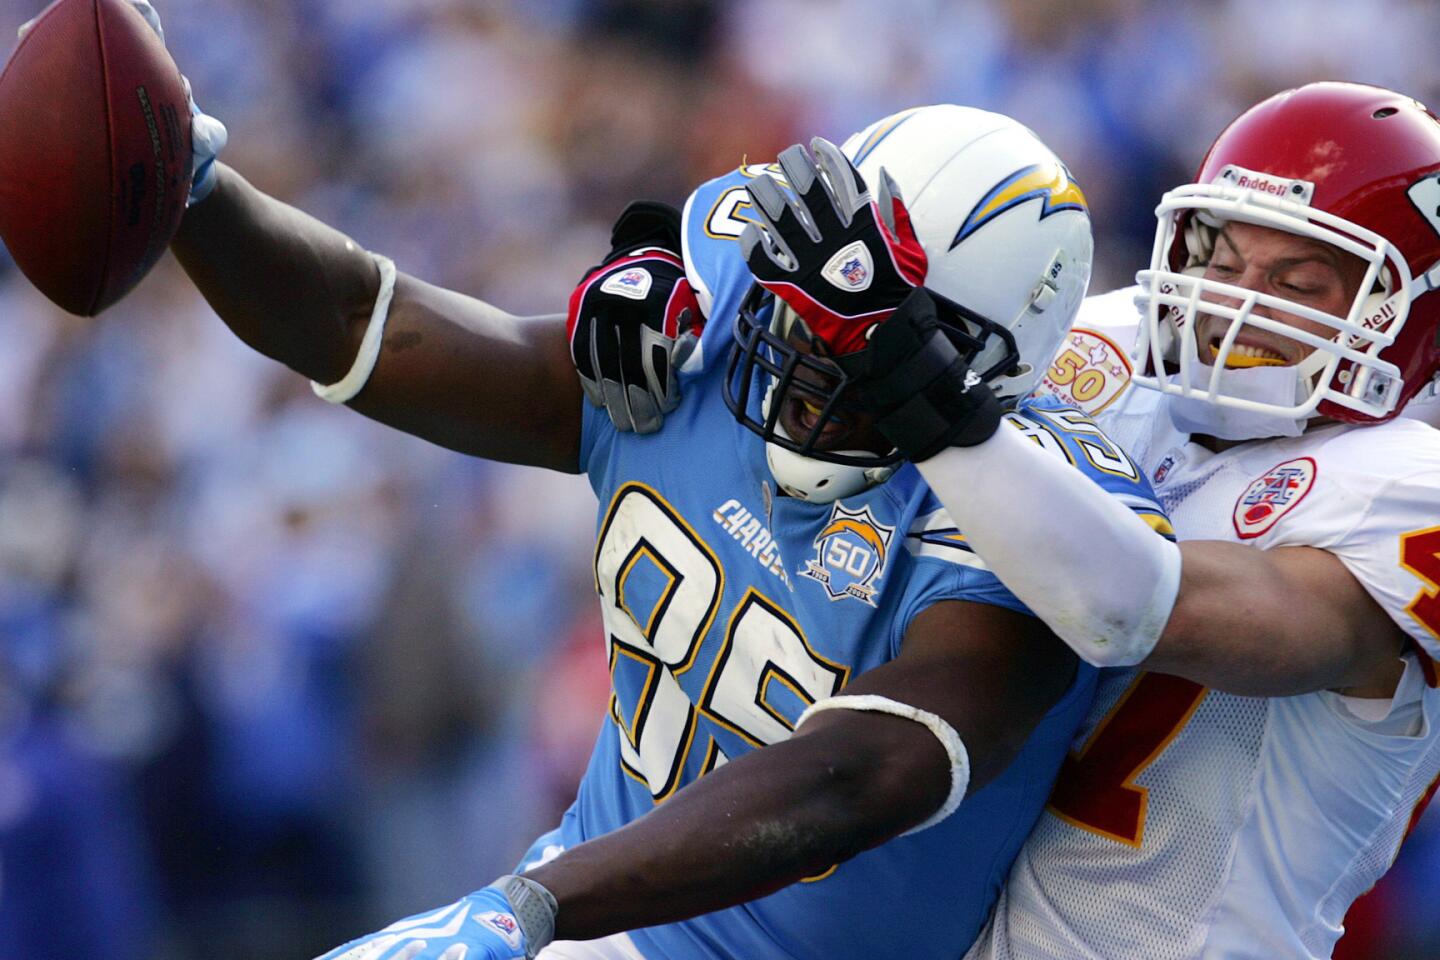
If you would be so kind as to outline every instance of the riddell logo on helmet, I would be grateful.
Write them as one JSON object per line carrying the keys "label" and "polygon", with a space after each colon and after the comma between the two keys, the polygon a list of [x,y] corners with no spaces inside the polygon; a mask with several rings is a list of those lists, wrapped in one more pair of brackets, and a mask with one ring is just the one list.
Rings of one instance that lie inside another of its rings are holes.
{"label": "riddell logo on helmet", "polygon": [[1255,179],[1241,174],[1236,181],[1236,185],[1276,195],[1285,195],[1289,189],[1283,184],[1265,178]]}
{"label": "riddell logo on helmet", "polygon": [[1308,204],[1313,194],[1314,185],[1308,181],[1286,179],[1244,169],[1234,165],[1226,165],[1216,178],[1216,182],[1227,184],[1269,195]]}

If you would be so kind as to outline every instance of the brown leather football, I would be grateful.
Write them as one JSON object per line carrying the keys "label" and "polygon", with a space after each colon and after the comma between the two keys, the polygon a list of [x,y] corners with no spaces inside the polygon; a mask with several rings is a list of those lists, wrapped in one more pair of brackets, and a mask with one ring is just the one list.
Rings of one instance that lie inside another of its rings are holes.
{"label": "brown leather football", "polygon": [[58,0],[42,13],[19,43],[0,77],[0,236],[22,272],[49,298],[71,313],[93,316],[132,290],[164,252],[179,225],[190,188],[191,120],[181,74],[163,45],[140,14],[122,0]]}

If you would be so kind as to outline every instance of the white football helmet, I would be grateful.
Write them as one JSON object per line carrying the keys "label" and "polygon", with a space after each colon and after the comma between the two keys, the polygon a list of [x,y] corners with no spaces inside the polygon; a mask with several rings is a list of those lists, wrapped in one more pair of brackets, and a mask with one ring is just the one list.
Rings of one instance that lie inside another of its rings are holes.
{"label": "white football helmet", "polygon": [[[1030,130],[1007,116],[949,104],[916,108],[889,116],[848,139],[841,149],[857,166],[873,196],[879,195],[882,169],[894,181],[929,263],[924,285],[941,304],[943,325],[971,367],[1005,400],[1019,400],[1037,385],[1071,325],[1088,285],[1094,249],[1086,199],[1062,162]],[[768,463],[783,490],[808,501],[827,502],[855,494],[889,478],[901,455],[816,449],[820,434],[844,405],[845,377],[825,358],[801,354],[786,340],[791,312],[771,309],[772,296],[757,283],[740,309],[725,385],[726,400],[739,420],[766,439]],[[825,411],[806,438],[789,437],[770,411],[792,389]],[[793,376],[799,366],[821,375],[802,381]],[[836,384],[828,395],[816,390],[818,379]],[[748,402],[754,390],[764,390],[762,404]]]}

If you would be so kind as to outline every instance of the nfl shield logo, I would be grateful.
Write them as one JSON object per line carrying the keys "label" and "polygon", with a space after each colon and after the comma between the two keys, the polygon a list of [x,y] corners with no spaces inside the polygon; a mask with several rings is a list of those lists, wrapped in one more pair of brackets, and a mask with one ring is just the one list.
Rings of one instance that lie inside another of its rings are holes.
{"label": "nfl shield logo", "polygon": [[1157,486],[1163,484],[1170,473],[1180,462],[1180,454],[1176,452],[1171,452],[1164,457],[1152,473],[1152,481]]}
{"label": "nfl shield logo", "polygon": [[1306,496],[1314,483],[1316,475],[1316,465],[1313,459],[1305,457],[1280,463],[1252,483],[1236,502],[1233,518],[1234,527],[1240,539],[1245,540],[1256,538],[1267,532]]}
{"label": "nfl shield logo", "polygon": [[522,942],[522,934],[516,919],[512,914],[493,911],[489,911],[475,915],[473,919],[484,927],[497,934],[513,949],[520,949]]}
{"label": "nfl shield logo", "polygon": [[864,283],[867,273],[865,266],[859,258],[855,256],[840,266],[840,272],[848,284],[857,287]]}
{"label": "nfl shield logo", "polygon": [[835,253],[821,270],[821,276],[829,283],[840,290],[849,293],[857,293],[868,289],[873,279],[874,271],[871,253],[863,241],[854,241]]}

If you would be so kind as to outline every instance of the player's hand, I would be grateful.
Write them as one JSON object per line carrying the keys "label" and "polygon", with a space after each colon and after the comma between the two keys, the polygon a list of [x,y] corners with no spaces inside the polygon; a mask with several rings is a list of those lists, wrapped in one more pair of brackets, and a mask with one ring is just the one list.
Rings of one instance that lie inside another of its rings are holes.
{"label": "player's hand", "polygon": [[873,202],[863,179],[848,158],[831,142],[816,137],[811,142],[814,158],[799,143],[783,151],[778,162],[798,202],[768,174],[759,175],[747,187],[762,223],[748,225],[740,237],[743,254],[755,279],[790,306],[837,355],[864,349],[867,330],[885,319],[925,278],[929,264],[911,223],[909,213],[892,179],[882,169],[878,204]]}
{"label": "player's hand", "polygon": [[[215,160],[228,141],[228,132],[223,123],[201,112],[195,103],[188,78],[182,77],[188,98],[192,119],[192,184],[187,206],[192,205],[208,196],[216,181],[214,166]],[[130,6],[141,14],[163,43],[165,39],[163,27],[158,13],[148,0],[127,0]],[[39,18],[38,16],[19,27],[18,36],[22,39]]]}
{"label": "player's hand", "polygon": [[917,288],[872,332],[865,349],[833,358],[851,380],[851,399],[872,416],[879,431],[911,462],[923,462],[948,446],[976,446],[992,436],[1002,423],[1003,408],[993,389],[971,370],[941,326],[935,301],[925,288]]}
{"label": "player's hand", "polygon": [[[516,877],[507,877],[450,905],[403,919],[376,933],[354,940],[323,955],[316,960],[510,960],[533,957],[553,936],[554,910],[553,898],[538,910],[534,902],[512,903],[511,897],[526,897],[528,887],[544,891],[540,886]],[[543,921],[538,932],[533,921],[538,914]]]}
{"label": "player's hand", "polygon": [[680,258],[680,215],[671,206],[647,201],[632,203],[617,221],[612,236],[612,251],[601,264],[588,272],[570,298],[567,321],[572,356],[587,397],[595,406],[604,406],[617,429],[645,434],[659,430],[665,415],[677,407],[680,397],[676,372],[694,349],[704,319]]}

